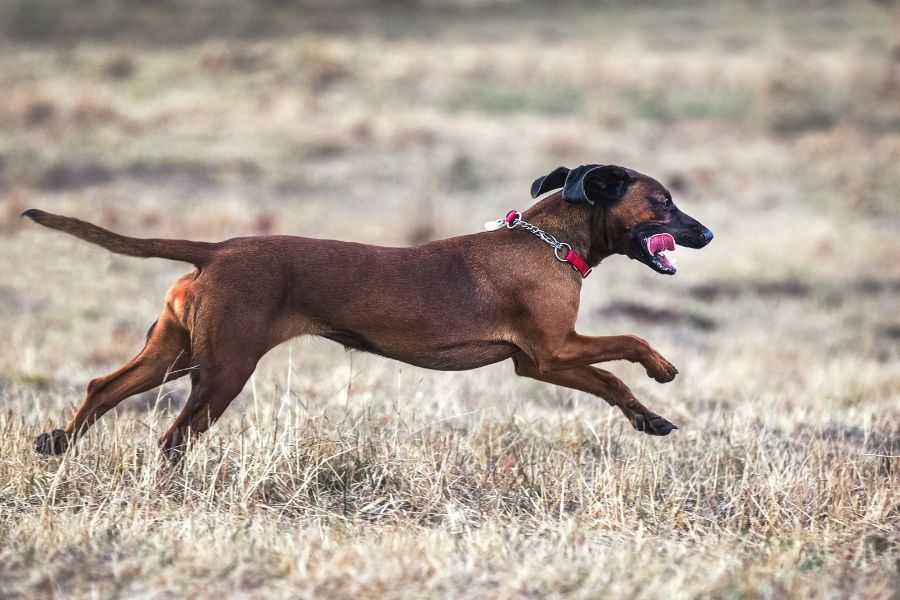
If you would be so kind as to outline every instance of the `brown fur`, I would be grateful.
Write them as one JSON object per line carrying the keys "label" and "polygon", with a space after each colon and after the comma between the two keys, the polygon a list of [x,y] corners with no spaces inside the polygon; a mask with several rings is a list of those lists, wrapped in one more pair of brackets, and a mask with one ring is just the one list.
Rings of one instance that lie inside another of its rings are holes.
{"label": "brown fur", "polygon": [[[205,432],[240,392],[262,356],[285,340],[304,335],[322,336],[348,346],[430,369],[466,370],[512,358],[516,374],[591,393],[620,408],[637,430],[664,436],[676,427],[640,403],[622,380],[592,364],[623,359],[642,364],[650,376],[660,382],[672,381],[678,370],[645,341],[633,335],[594,337],[574,332],[582,279],[573,269],[555,259],[551,248],[525,231],[504,229],[436,241],[415,248],[396,248],[286,236],[245,237],[214,243],[173,240],[142,240],[119,235],[82,221],[32,210],[24,214],[35,221],[122,254],[143,257],[160,257],[194,263],[197,269],[177,281],[168,292],[162,312],[139,355],[116,372],[90,381],[84,402],[64,429],[37,437],[36,448],[41,453],[62,453],[99,418],[127,397],[189,373],[193,387],[184,408],[160,440],[161,449],[177,458],[190,438]],[[568,243],[594,266],[613,253],[627,253],[631,227],[648,222],[667,223],[650,198],[665,191],[659,183],[636,173],[634,181],[619,201],[607,207],[570,203],[557,192],[533,205],[522,217]]]}

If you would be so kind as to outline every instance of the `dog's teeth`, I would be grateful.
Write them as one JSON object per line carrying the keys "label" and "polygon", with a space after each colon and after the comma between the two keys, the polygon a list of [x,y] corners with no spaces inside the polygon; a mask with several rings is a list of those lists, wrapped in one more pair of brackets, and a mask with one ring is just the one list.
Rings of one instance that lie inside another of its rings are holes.
{"label": "dog's teeth", "polygon": [[656,254],[656,256],[661,258],[668,267],[676,268],[676,259],[674,255],[669,253],[671,251],[661,251]]}

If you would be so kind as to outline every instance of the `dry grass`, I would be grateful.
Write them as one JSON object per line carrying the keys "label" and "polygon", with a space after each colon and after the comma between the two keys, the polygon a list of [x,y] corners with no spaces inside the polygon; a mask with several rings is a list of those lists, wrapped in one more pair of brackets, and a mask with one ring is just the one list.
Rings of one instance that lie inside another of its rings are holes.
{"label": "dry grass", "polygon": [[[426,12],[339,15],[280,7],[265,18],[245,7],[222,30],[254,33],[245,39],[214,35],[214,10],[198,22],[204,38],[193,43],[183,22],[165,32],[178,46],[157,44],[152,34],[166,11],[144,6],[122,42],[78,35],[88,17],[60,21],[41,2],[0,5],[31,28],[0,46],[0,366],[0,596],[506,597],[896,597],[900,592],[900,170],[900,57],[896,11],[860,4],[778,11],[701,4],[685,10],[479,7]],[[703,252],[679,251],[680,275],[667,279],[623,258],[603,264],[585,284],[580,329],[599,333],[634,332],[650,340],[682,370],[675,382],[659,387],[632,365],[611,365],[650,406],[682,427],[669,438],[652,439],[632,431],[621,416],[593,397],[514,378],[510,364],[457,374],[424,371],[313,340],[298,340],[267,357],[238,401],[177,470],[161,465],[154,442],[184,398],[185,384],[175,383],[122,404],[64,458],[44,459],[31,452],[31,437],[68,417],[90,378],[116,367],[138,349],[168,285],[185,266],[123,258],[19,222],[19,211],[35,205],[136,233],[213,239],[249,233],[289,233],[397,244],[474,231],[489,218],[526,205],[529,181],[552,167],[598,161],[622,163],[657,176],[671,187],[679,205],[714,229],[718,239]],[[96,35],[122,14],[113,11],[86,33]]]}

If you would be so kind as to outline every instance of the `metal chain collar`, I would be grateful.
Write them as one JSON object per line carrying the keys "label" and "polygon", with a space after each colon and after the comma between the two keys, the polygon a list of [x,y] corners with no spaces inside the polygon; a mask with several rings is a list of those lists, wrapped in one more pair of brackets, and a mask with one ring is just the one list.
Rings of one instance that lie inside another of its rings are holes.
{"label": "metal chain collar", "polygon": [[[520,227],[530,232],[554,248],[554,256],[561,262],[568,262],[567,257],[569,251],[571,251],[571,246],[565,242],[560,242],[552,235],[542,230],[536,226],[523,220],[518,212],[512,221],[505,222],[506,227],[511,230],[517,227]],[[560,250],[565,249],[561,257]]]}

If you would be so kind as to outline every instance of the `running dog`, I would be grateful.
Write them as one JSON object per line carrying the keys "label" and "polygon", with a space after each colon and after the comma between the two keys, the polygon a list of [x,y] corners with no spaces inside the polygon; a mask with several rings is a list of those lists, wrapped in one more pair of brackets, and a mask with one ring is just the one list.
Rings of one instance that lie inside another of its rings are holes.
{"label": "running dog", "polygon": [[554,191],[521,214],[515,211],[487,224],[489,231],[431,242],[418,247],[396,248],[280,235],[236,238],[216,243],[127,237],[79,220],[32,209],[22,215],[44,226],[62,231],[116,253],[142,258],[155,257],[191,263],[196,268],[169,288],[161,315],[150,329],[144,349],[121,369],[89,382],[85,400],[65,427],[36,437],[33,447],[41,454],[62,454],[101,416],[127,398],[189,373],[192,390],[181,412],[159,440],[160,448],[173,460],[179,459],[190,440],[207,430],[239,394],[262,356],[280,343],[302,335],[320,336],[354,349],[437,370],[467,370],[511,359],[518,375],[590,393],[619,408],[637,431],[665,436],[677,427],[639,402],[629,388],[613,374],[592,365],[617,359],[640,363],[654,380],[668,383],[678,374],[676,368],[644,340],[633,335],[587,336],[575,332],[582,280],[605,258],[620,253],[663,274],[675,274],[676,266],[667,253],[678,245],[701,249],[714,238],[711,231],[676,207],[665,187],[650,177],[620,166],[591,164],[571,169],[561,167],[533,182],[532,198]]}

